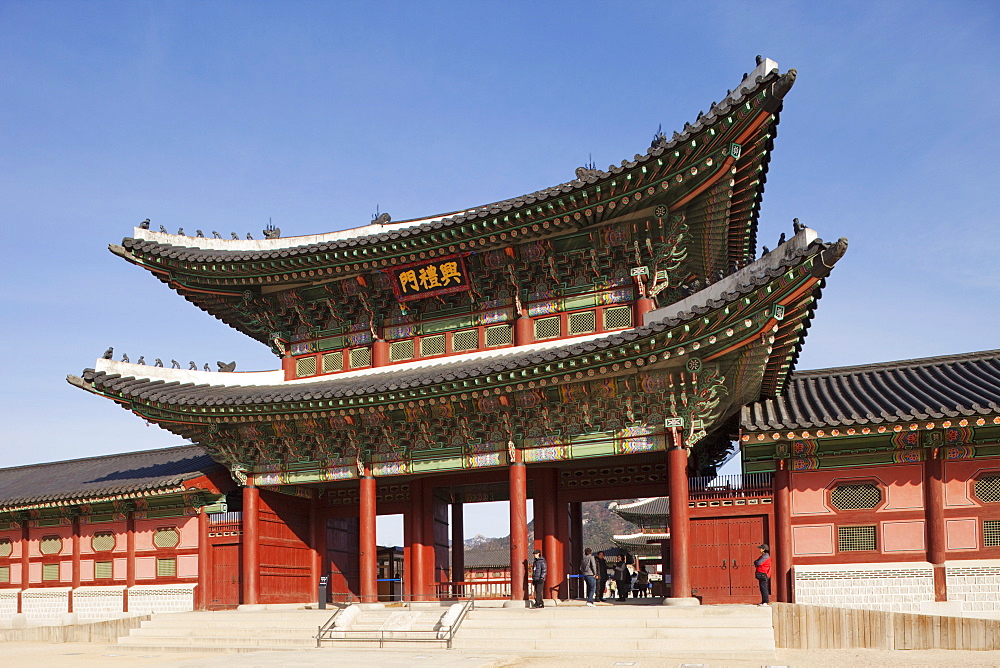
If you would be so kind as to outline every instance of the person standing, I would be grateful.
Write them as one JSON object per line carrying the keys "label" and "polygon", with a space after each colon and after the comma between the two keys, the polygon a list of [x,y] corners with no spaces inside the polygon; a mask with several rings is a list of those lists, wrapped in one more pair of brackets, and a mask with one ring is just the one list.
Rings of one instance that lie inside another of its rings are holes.
{"label": "person standing", "polygon": [[607,579],[608,581],[607,563],[602,550],[596,553],[595,561],[597,565],[596,582],[596,589],[597,595],[596,600],[603,603]]}
{"label": "person standing", "polygon": [[627,599],[629,591],[631,590],[631,575],[628,569],[626,558],[627,555],[622,555],[621,560],[614,566],[613,571],[619,601],[623,601]]}
{"label": "person standing", "polygon": [[535,597],[534,608],[544,608],[544,590],[547,571],[547,563],[540,550],[535,549],[533,554],[534,558],[532,566],[532,582],[534,589]]}
{"label": "person standing", "polygon": [[584,551],[584,556],[580,568],[580,574],[584,579],[586,588],[587,600],[586,605],[590,607],[595,607],[594,600],[596,584],[596,579],[597,567],[596,560],[592,553],[592,549],[588,547]]}
{"label": "person standing", "polygon": [[635,597],[640,597],[644,598],[648,596],[649,582],[649,575],[645,567],[640,565],[637,570],[635,585],[635,591],[634,593]]}
{"label": "person standing", "polygon": [[754,562],[755,570],[755,578],[757,579],[761,595],[761,601],[760,606],[769,607],[769,603],[772,559],[769,553],[769,546],[766,544],[762,544],[758,546],[761,554]]}

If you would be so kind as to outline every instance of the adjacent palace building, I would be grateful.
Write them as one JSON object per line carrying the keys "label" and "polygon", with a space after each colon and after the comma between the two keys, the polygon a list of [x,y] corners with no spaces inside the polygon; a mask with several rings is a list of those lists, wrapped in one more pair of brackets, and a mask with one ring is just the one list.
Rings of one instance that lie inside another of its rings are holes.
{"label": "adjacent palace building", "polygon": [[[402,563],[388,559],[396,596],[414,601],[458,597],[467,592],[462,549],[464,503],[510,500],[510,582],[503,595],[525,599],[525,562],[536,545],[549,557],[547,596],[565,596],[582,549],[581,501],[662,497],[649,541],[667,557],[672,599],[750,603],[755,589],[750,564],[759,542],[773,542],[778,596],[784,600],[894,605],[980,598],[971,582],[1000,582],[1000,366],[995,352],[867,367],[792,373],[827,276],[847,249],[846,239],[827,244],[805,226],[757,258],[757,220],[780,112],[796,75],[763,58],[736,88],[672,138],[658,134],[648,149],[604,171],[581,167],[572,180],[527,195],[434,217],[395,222],[384,215],[362,228],[304,237],[232,240],[174,235],[141,226],[111,250],[216,318],[273,350],[281,367],[265,373],[164,368],[105,358],[68,381],[194,443],[184,447],[0,470],[0,617],[103,619],[134,612],[315,601],[322,576],[332,600],[375,601],[387,574],[374,538],[377,514],[403,515]],[[739,439],[746,475],[724,488],[709,482]],[[534,545],[529,545],[526,517],[529,499],[534,509]]]}

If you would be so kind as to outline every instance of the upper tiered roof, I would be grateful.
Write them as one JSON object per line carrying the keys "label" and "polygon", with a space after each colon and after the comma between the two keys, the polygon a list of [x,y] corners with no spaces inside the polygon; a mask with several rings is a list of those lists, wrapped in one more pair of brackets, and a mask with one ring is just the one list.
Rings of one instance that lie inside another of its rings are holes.
{"label": "upper tiered roof", "polygon": [[255,298],[278,291],[308,287],[377,272],[388,267],[460,253],[481,253],[600,227],[612,221],[652,215],[656,208],[682,213],[693,241],[686,248],[688,260],[703,284],[716,280],[718,271],[727,273],[754,260],[757,216],[782,101],[795,79],[795,70],[779,75],[776,62],[760,58],[756,68],[731,92],[671,139],[657,139],[648,150],[605,170],[580,170],[576,179],[526,195],[447,214],[390,223],[375,223],[344,231],[299,237],[257,240],[225,240],[175,235],[138,228],[111,251],[146,268],[201,308],[256,339],[270,344],[275,337],[247,305]]}
{"label": "upper tiered roof", "polygon": [[746,406],[742,412],[742,429],[749,432],[888,424],[917,421],[975,418],[1000,414],[1000,349],[954,355],[796,372],[781,396],[767,398]]}

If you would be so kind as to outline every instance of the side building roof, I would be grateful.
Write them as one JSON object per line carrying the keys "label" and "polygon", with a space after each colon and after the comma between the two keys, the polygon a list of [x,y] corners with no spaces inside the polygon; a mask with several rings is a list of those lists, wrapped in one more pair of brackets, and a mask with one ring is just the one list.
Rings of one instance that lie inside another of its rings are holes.
{"label": "side building roof", "polygon": [[195,444],[176,447],[30,465],[0,469],[0,512],[94,501],[112,497],[123,498],[154,494],[186,491],[186,482],[224,469],[212,459],[205,449]]}
{"label": "side building roof", "polygon": [[1000,414],[1000,349],[962,354],[796,372],[791,377],[781,396],[756,401],[743,408],[741,418],[743,430],[751,432],[888,423],[921,420],[976,417]]}

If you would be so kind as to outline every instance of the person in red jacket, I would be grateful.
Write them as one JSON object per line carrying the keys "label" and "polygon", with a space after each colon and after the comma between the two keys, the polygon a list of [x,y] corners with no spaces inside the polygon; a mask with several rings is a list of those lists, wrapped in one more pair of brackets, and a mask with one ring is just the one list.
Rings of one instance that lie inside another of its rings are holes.
{"label": "person in red jacket", "polygon": [[767,543],[757,546],[761,553],[759,557],[754,561],[755,571],[755,577],[758,581],[762,602],[758,605],[765,606],[769,606],[770,587],[771,579],[771,569],[772,561]]}

